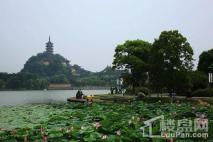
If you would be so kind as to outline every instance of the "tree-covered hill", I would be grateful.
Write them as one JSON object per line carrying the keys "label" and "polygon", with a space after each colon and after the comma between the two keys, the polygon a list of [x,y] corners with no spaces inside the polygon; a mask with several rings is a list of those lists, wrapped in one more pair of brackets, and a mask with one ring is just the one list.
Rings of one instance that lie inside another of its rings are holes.
{"label": "tree-covered hill", "polygon": [[33,56],[25,63],[24,67],[21,71],[21,73],[30,73],[35,74],[41,77],[50,77],[61,74],[68,76],[72,74],[71,73],[69,61],[62,56],[58,54],[56,54],[50,55],[45,52],[44,53],[40,53],[35,56]]}
{"label": "tree-covered hill", "polygon": [[94,73],[90,73],[89,75],[76,76],[75,79],[79,85],[84,86],[106,86],[111,87],[109,86],[114,86],[116,85],[116,81],[120,76],[122,72],[122,71],[111,69],[113,68],[109,66],[108,65],[105,69],[99,72]]}
{"label": "tree-covered hill", "polygon": [[75,65],[71,65],[69,60],[58,54],[50,54],[46,52],[43,52],[29,58],[27,62],[25,63],[24,67],[20,72],[19,74],[31,74],[36,76],[39,78],[47,80],[48,83],[69,83],[73,85],[71,86],[108,86],[106,87],[114,86],[116,83],[116,79],[120,77],[121,71],[117,71],[113,70],[110,66],[108,66],[103,70],[99,72],[92,72],[84,69],[78,65],[74,64]]}

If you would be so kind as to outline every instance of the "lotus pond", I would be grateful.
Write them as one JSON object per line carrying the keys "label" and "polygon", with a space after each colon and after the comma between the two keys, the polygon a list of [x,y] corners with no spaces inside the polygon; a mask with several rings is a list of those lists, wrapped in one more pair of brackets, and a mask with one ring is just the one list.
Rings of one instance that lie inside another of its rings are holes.
{"label": "lotus pond", "polygon": [[[190,118],[194,119],[197,113],[203,114],[208,118],[209,122],[208,139],[190,139],[174,138],[173,141],[211,141],[213,130],[213,109],[212,105],[206,104],[202,105],[202,104],[186,102],[182,103],[161,103],[163,102],[148,103],[140,101],[136,102],[128,103],[94,103],[93,105],[89,106],[85,104],[75,104],[71,103],[61,104],[39,104],[19,106],[4,106],[0,107],[0,141],[10,142],[23,141],[44,142],[49,141],[58,142],[62,141],[79,142],[89,141],[128,142],[146,142],[153,141],[160,142],[166,141],[166,139],[160,138],[156,139],[144,138],[141,130],[140,129],[144,124],[143,122],[147,120],[160,115],[164,115],[165,118],[176,119]],[[153,131],[157,131],[160,127],[158,125],[154,126]]]}

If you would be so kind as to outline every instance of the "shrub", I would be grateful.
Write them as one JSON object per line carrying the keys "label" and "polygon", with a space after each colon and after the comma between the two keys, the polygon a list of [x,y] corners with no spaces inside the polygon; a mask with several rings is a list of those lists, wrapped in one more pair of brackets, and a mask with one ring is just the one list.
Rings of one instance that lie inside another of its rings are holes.
{"label": "shrub", "polygon": [[213,88],[207,88],[205,89],[200,89],[193,92],[192,95],[194,97],[213,97]]}

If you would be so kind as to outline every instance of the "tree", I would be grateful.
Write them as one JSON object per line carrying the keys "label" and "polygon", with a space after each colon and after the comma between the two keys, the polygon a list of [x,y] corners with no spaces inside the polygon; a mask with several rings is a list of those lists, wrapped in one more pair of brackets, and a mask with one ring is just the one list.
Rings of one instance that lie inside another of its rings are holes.
{"label": "tree", "polygon": [[208,78],[206,74],[202,72],[198,71],[194,71],[190,73],[191,75],[192,88],[192,92],[193,91],[200,89],[204,89],[208,87]]}
{"label": "tree", "polygon": [[213,70],[213,49],[210,50],[202,52],[200,56],[199,57],[198,70],[203,72],[207,74],[208,74],[209,70],[209,67],[212,67]]}
{"label": "tree", "polygon": [[53,83],[69,83],[69,82],[66,77],[65,75],[61,74],[60,75],[56,75],[52,77],[51,76],[50,82]]}
{"label": "tree", "polygon": [[[180,88],[184,90],[190,86],[190,82],[188,76],[188,71],[191,71],[193,67],[193,57],[192,59],[193,54],[193,50],[189,43],[188,43],[186,38],[180,33],[176,30],[172,31],[164,31],[160,34],[159,38],[154,41],[152,50],[151,51],[151,58],[150,62],[152,66],[151,67],[151,78],[152,84],[156,90],[166,87],[168,92],[175,91],[180,91]],[[182,82],[187,83],[189,83],[183,86]]]}
{"label": "tree", "polygon": [[122,69],[127,71],[124,79],[128,79],[129,80],[124,80],[124,83],[127,82],[133,86],[133,91],[136,85],[137,86],[144,85],[146,80],[147,80],[147,73],[149,69],[149,64],[150,50],[152,46],[151,44],[145,41],[141,40],[134,40],[132,41],[127,41],[123,44],[117,46],[115,50],[114,60],[113,63],[113,67],[117,69]]}
{"label": "tree", "polygon": [[0,80],[0,89],[4,89],[5,87],[5,81],[1,79]]}
{"label": "tree", "polygon": [[29,73],[20,73],[14,74],[0,73],[0,89],[18,90],[27,89],[34,89],[38,90],[39,89],[43,89],[47,88],[48,84],[47,80],[39,78],[37,75]]}

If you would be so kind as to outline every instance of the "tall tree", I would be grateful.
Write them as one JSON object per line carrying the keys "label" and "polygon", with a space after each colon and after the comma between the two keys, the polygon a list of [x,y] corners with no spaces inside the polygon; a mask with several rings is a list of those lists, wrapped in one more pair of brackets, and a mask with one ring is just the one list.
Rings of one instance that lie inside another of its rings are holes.
{"label": "tall tree", "polygon": [[148,72],[149,68],[149,64],[150,50],[152,46],[150,43],[142,40],[134,40],[132,41],[127,41],[123,44],[117,46],[115,50],[114,60],[113,63],[113,67],[118,69],[122,69],[128,71],[125,75],[124,82],[126,81],[128,86],[129,83],[130,84],[133,86],[133,91],[135,86],[143,85],[144,84],[147,77],[146,73]]}
{"label": "tall tree", "polygon": [[210,70],[211,68],[213,72],[213,49],[210,50],[202,52],[200,56],[199,57],[198,70],[203,72],[207,74],[208,74],[208,73]]}
{"label": "tall tree", "polygon": [[[186,89],[190,86],[190,82],[187,76],[187,72],[192,70],[193,66],[193,50],[186,38],[180,33],[176,30],[172,31],[163,31],[160,35],[158,39],[155,39],[151,53],[152,56],[150,62],[152,66],[151,67],[151,80],[155,89],[158,89],[166,87],[168,91],[175,90],[177,91],[181,87],[182,89]],[[182,85],[183,81],[180,80],[184,80],[185,83],[188,82],[188,84]]]}

